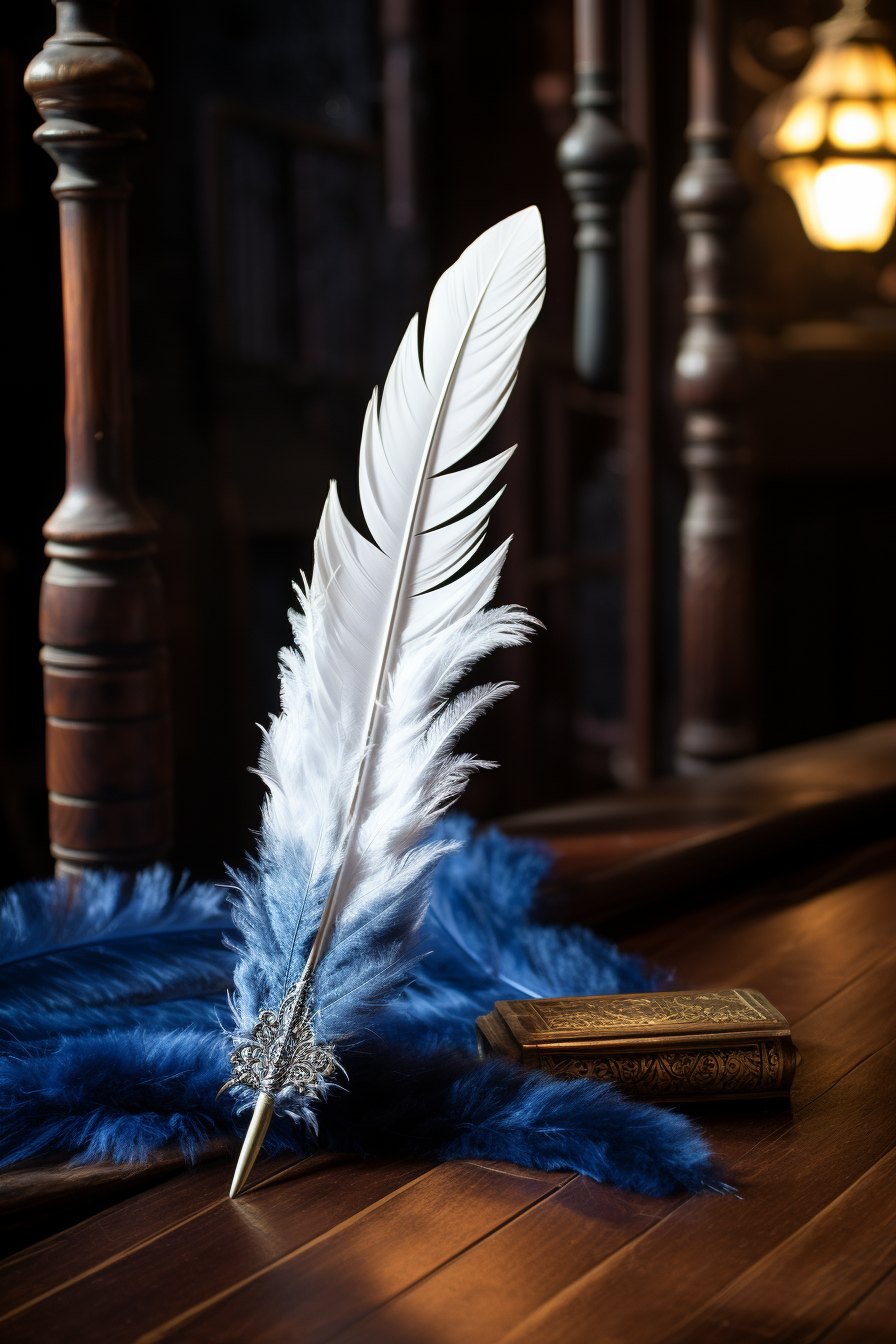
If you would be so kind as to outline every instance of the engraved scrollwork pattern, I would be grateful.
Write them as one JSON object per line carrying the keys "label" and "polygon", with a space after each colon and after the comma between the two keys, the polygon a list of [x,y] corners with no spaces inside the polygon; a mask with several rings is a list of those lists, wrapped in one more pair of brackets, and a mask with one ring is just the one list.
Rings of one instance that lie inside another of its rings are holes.
{"label": "engraved scrollwork pattern", "polygon": [[751,1003],[734,989],[700,994],[690,993],[674,994],[667,998],[630,996],[608,997],[602,1002],[548,1005],[543,1002],[526,1006],[551,1030],[585,1030],[609,1027],[646,1027],[671,1025],[718,1024],[772,1020],[759,1007]]}
{"label": "engraved scrollwork pattern", "polygon": [[246,1087],[285,1100],[305,1098],[310,1101],[321,1100],[340,1067],[332,1047],[317,1040],[313,1030],[308,981],[302,979],[291,986],[277,1012],[262,1009],[250,1036],[234,1036],[235,1049],[230,1057],[232,1076],[221,1088],[221,1093],[233,1087]]}
{"label": "engraved scrollwork pattern", "polygon": [[778,1052],[776,1047],[753,1043],[729,1047],[663,1052],[644,1052],[588,1057],[565,1055],[544,1055],[541,1066],[556,1077],[584,1078],[615,1083],[621,1090],[640,1096],[661,1097],[665,1095],[762,1091],[776,1086],[778,1081]]}

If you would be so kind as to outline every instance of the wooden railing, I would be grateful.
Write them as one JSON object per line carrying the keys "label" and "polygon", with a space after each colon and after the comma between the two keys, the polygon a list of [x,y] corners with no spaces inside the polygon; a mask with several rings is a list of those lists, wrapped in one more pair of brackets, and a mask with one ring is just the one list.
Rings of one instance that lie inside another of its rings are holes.
{"label": "wooden railing", "polygon": [[749,584],[739,412],[745,391],[744,361],[737,343],[730,279],[731,237],[749,197],[731,162],[731,130],[726,119],[725,88],[728,63],[724,0],[693,0],[690,70],[689,158],[675,185],[672,198],[687,239],[686,268],[687,277],[686,326],[675,367],[675,391],[685,414],[683,459],[689,474],[690,491],[681,527],[681,723],[677,741],[678,773],[691,774],[750,753],[755,747],[751,710],[751,644],[748,624]]}
{"label": "wooden railing", "polygon": [[50,562],[41,587],[40,618],[44,680],[51,849],[59,872],[79,873],[86,867],[138,868],[164,855],[171,841],[172,756],[162,593],[154,558],[156,525],[135,495],[131,458],[132,421],[127,290],[127,200],[131,190],[124,171],[126,154],[144,136],[133,121],[153,83],[143,60],[115,37],[113,3],[81,4],[57,0],[57,31],[29,66],[25,83],[45,121],[34,137],[59,166],[52,193],[59,200],[66,374],[66,487],[63,499],[43,528]]}
{"label": "wooden railing", "polygon": [[[146,65],[115,35],[113,0],[88,5],[58,0],[56,33],[29,68],[26,84],[45,120],[35,137],[60,166],[53,193],[59,199],[65,322],[67,482],[64,497],[44,528],[50,560],[41,597],[51,848],[61,872],[111,864],[133,869],[164,855],[170,843],[172,762],[162,595],[154,558],[155,524],[135,495],[132,470],[127,281],[127,153],[143,136],[134,121],[152,84]],[[562,141],[559,158],[578,226],[579,264],[575,369],[544,359],[536,396],[518,404],[518,472],[530,471],[522,519],[536,490],[539,537],[526,539],[524,518],[506,574],[519,570],[517,598],[542,588],[552,640],[550,686],[539,707],[532,678],[515,701],[527,732],[545,704],[556,720],[573,720],[574,585],[583,578],[625,575],[625,720],[622,777],[642,785],[656,772],[653,418],[656,389],[650,270],[655,177],[648,163],[652,130],[651,0],[577,0],[576,121]],[[675,202],[687,240],[686,328],[677,364],[676,391],[686,412],[684,457],[691,489],[682,527],[682,724],[678,740],[679,765],[689,772],[748,753],[753,744],[750,710],[747,569],[737,406],[744,386],[727,278],[731,236],[747,197],[732,168],[724,106],[722,0],[693,0],[690,158],[675,187]],[[410,75],[413,6],[392,0],[381,12],[386,64],[386,199],[393,231],[409,236],[418,225]],[[616,545],[572,543],[572,432],[577,416],[602,452],[610,446],[624,465],[625,538]],[[224,130],[334,153],[375,175],[377,147],[319,131],[313,144],[285,121],[216,103],[206,171],[225,192]],[[222,304],[240,280],[220,229],[208,252],[226,280],[215,287]],[[219,344],[250,341],[256,328],[236,317],[234,300],[214,325]],[[545,462],[526,465],[528,421],[541,417]],[[624,132],[617,117],[618,74],[624,96]],[[620,248],[622,202],[630,186],[623,243]]]}

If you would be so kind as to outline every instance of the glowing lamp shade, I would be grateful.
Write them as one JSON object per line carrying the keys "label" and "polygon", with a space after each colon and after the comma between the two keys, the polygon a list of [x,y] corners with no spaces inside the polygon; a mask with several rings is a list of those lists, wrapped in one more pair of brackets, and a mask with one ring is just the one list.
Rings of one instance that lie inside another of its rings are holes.
{"label": "glowing lamp shade", "polygon": [[817,247],[830,250],[850,250],[877,251],[886,243],[896,222],[896,166],[893,162],[829,159],[819,165],[813,158],[783,159],[773,166],[772,176],[791,194],[807,236]]}
{"label": "glowing lamp shade", "polygon": [[806,234],[815,245],[823,249],[877,251],[887,242],[896,222],[896,63],[887,49],[877,43],[857,40],[833,41],[833,30],[812,58],[801,76],[779,99],[773,122],[760,147],[769,158],[775,159],[770,175],[791,194]]}

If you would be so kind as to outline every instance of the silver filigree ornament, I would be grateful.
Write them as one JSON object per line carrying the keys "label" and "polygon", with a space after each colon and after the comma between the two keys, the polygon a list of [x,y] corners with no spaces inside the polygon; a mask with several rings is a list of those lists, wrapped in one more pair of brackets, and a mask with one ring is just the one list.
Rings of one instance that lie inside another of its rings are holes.
{"label": "silver filigree ornament", "polygon": [[287,992],[278,1011],[262,1009],[250,1036],[236,1036],[234,1049],[230,1056],[232,1076],[218,1094],[234,1087],[245,1087],[258,1094],[264,1093],[282,1103],[298,1102],[303,1109],[309,1104],[323,1099],[337,1072],[344,1072],[336,1057],[333,1047],[316,1039],[312,1025],[313,1014],[310,1005],[310,981],[303,979],[294,983]]}

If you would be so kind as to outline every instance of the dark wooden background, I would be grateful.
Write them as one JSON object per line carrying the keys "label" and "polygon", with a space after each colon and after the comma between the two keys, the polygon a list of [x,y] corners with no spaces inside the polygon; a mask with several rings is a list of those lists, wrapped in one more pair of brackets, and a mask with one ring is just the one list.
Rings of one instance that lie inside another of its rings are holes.
{"label": "dark wooden background", "polygon": [[[188,5],[123,2],[119,27],[152,68],[157,85],[142,119],[150,140],[134,159],[130,235],[137,486],[160,525],[172,662],[177,769],[175,862],[212,876],[243,854],[256,821],[261,785],[246,771],[258,752],[257,724],[276,707],[276,649],[286,640],[290,582],[309,561],[313,534],[329,475],[352,506],[359,421],[372,383],[382,380],[401,331],[436,276],[483,227],[534,200],[544,213],[549,265],[548,303],[534,333],[518,396],[497,432],[502,445],[521,439],[499,525],[517,535],[502,597],[526,600],[549,630],[508,666],[523,688],[486,722],[473,745],[505,766],[472,786],[467,804],[481,816],[506,813],[630,779],[624,629],[624,473],[618,404],[576,392],[569,379],[573,259],[570,208],[552,156],[570,117],[571,5],[565,0],[419,0],[411,48],[416,183],[411,213],[387,216],[382,167],[383,15],[374,0],[196,0]],[[736,162],[753,195],[736,247],[737,289],[752,378],[747,430],[755,467],[751,498],[759,745],[790,743],[896,714],[896,660],[890,594],[896,563],[896,474],[891,407],[896,361],[896,244],[873,256],[819,253],[805,239],[788,198],[765,182],[759,158],[740,140]],[[0,255],[6,456],[0,519],[0,882],[49,870],[36,609],[44,558],[40,528],[63,492],[62,367],[57,208],[48,190],[54,167],[29,139],[39,119],[20,85],[25,66],[54,28],[51,5],[32,0],[5,13],[0,30]],[[657,773],[670,770],[678,710],[677,531],[684,489],[669,369],[682,324],[682,242],[668,192],[685,156],[687,4],[682,0],[649,4],[651,91],[648,143],[654,246],[649,278],[655,330],[653,417],[653,754]],[[755,63],[774,64],[768,33],[825,19],[837,6],[820,0],[742,0],[733,7],[736,123],[741,128],[760,99]],[[896,19],[894,0],[876,0],[872,14]]]}

